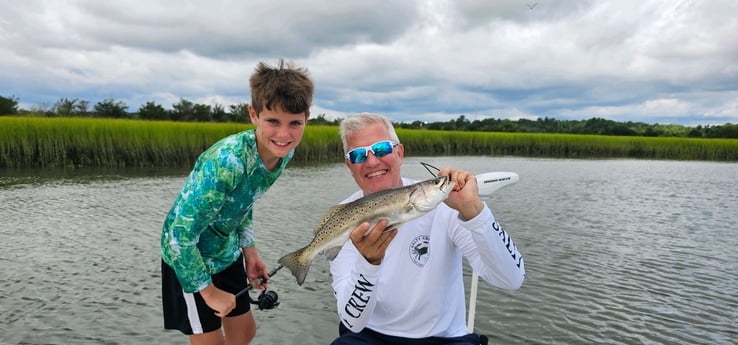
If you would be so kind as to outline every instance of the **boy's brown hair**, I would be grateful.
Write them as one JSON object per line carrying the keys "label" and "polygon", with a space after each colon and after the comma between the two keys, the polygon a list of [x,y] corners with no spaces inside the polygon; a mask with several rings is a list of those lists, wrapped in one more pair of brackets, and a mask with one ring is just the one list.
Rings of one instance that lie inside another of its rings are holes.
{"label": "boy's brown hair", "polygon": [[281,59],[280,58],[278,66],[274,67],[262,62],[258,64],[254,72],[250,78],[250,84],[252,100],[252,107],[258,116],[263,109],[272,110],[277,107],[284,111],[295,114],[300,113],[304,113],[308,115],[312,100],[314,88],[313,82],[309,76],[306,68],[298,67]]}

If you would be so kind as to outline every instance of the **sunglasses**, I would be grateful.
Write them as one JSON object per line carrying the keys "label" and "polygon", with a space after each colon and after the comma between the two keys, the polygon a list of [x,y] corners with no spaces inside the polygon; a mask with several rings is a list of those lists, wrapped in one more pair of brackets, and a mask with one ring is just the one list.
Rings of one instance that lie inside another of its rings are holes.
{"label": "sunglasses", "polygon": [[391,141],[387,140],[375,143],[369,146],[355,148],[349,151],[345,154],[345,158],[352,164],[362,163],[366,161],[368,157],[368,152],[372,152],[376,158],[380,158],[389,154],[393,152],[393,147],[399,145]]}

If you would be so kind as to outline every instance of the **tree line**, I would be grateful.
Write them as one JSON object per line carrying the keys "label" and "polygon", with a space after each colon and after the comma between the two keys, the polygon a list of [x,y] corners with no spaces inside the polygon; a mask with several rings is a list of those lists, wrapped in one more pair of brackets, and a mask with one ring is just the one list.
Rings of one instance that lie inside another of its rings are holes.
{"label": "tree line", "polygon": [[[661,137],[728,138],[738,138],[738,124],[710,125],[694,127],[670,124],[649,124],[641,122],[621,122],[595,117],[585,120],[559,120],[549,117],[539,118],[535,120],[525,119],[516,120],[492,118],[471,121],[461,114],[457,119],[430,123],[421,121],[394,123],[397,128],[440,130],[498,132],[543,133],[580,134]],[[161,105],[150,101],[139,107],[138,111],[128,112],[129,107],[124,102],[113,99],[106,99],[91,106],[89,101],[77,99],[60,98],[53,106],[28,110],[19,108],[19,99],[13,96],[7,97],[0,96],[0,115],[60,117],[66,116],[133,119],[205,122],[232,122],[249,123],[248,103],[241,103],[229,106],[198,104],[183,98],[178,103],[172,104],[172,109],[166,109]],[[312,118],[307,122],[311,125],[338,125],[341,119],[327,120],[324,113]]]}
{"label": "tree line", "polygon": [[128,105],[124,102],[113,99],[105,99],[90,106],[90,101],[78,99],[61,98],[49,107],[40,107],[28,110],[19,108],[18,98],[0,96],[0,115],[40,116],[45,117],[84,117],[157,120],[206,122],[250,122],[247,103],[242,103],[231,105],[226,109],[223,105],[217,105],[198,104],[183,98],[179,102],[172,105],[172,109],[165,109],[162,105],[155,102],[147,102],[136,111],[130,113]]}
{"label": "tree line", "polygon": [[398,126],[405,128],[424,128],[442,130],[510,132],[529,133],[589,134],[594,135],[665,137],[723,138],[738,138],[738,124],[710,125],[704,126],[700,125],[693,127],[670,124],[649,124],[641,122],[621,122],[595,117],[584,120],[558,120],[549,117],[539,118],[535,120],[525,119],[516,120],[488,118],[481,120],[470,121],[462,114],[457,119],[444,122],[437,122],[426,124],[417,121],[410,124],[399,124]]}

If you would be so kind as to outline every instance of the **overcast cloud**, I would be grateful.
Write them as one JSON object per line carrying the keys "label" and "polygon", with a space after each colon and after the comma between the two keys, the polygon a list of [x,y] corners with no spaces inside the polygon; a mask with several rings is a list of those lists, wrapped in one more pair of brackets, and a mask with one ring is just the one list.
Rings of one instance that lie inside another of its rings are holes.
{"label": "overcast cloud", "polygon": [[560,120],[599,117],[615,120],[688,125],[738,123],[738,0],[673,1],[635,0],[602,1],[572,0],[320,1],[316,0],[182,1],[72,1],[0,0],[0,96],[18,98],[23,109],[49,107],[61,98],[88,100],[92,104],[108,98],[124,101],[132,112],[150,100],[169,108],[183,98],[197,103],[226,105],[250,102],[248,79],[259,60],[274,64],[281,58],[308,68],[317,86],[312,114],[335,118],[366,111],[382,113],[397,121],[446,121],[464,114],[468,119],[553,117]]}

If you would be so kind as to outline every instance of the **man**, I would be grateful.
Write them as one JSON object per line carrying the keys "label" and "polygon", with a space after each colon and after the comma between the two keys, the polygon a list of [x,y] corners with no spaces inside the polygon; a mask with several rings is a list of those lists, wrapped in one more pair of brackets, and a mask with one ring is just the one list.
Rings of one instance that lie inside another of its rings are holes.
{"label": "man", "polygon": [[[331,344],[480,344],[480,337],[475,334],[468,334],[465,319],[466,313],[462,269],[462,256],[466,258],[478,274],[491,285],[506,289],[518,289],[526,276],[522,257],[509,236],[496,221],[488,206],[480,199],[475,176],[466,171],[444,167],[438,175],[450,176],[455,185],[448,198],[434,210],[391,231],[384,231],[387,225],[386,219],[379,222],[369,231],[369,222],[357,227],[330,266],[340,322],[339,337]],[[361,190],[345,200],[344,203],[384,189],[400,187],[417,182],[402,177],[400,169],[404,155],[404,149],[390,121],[381,115],[363,113],[343,119],[340,129],[346,159],[345,163]]]}

